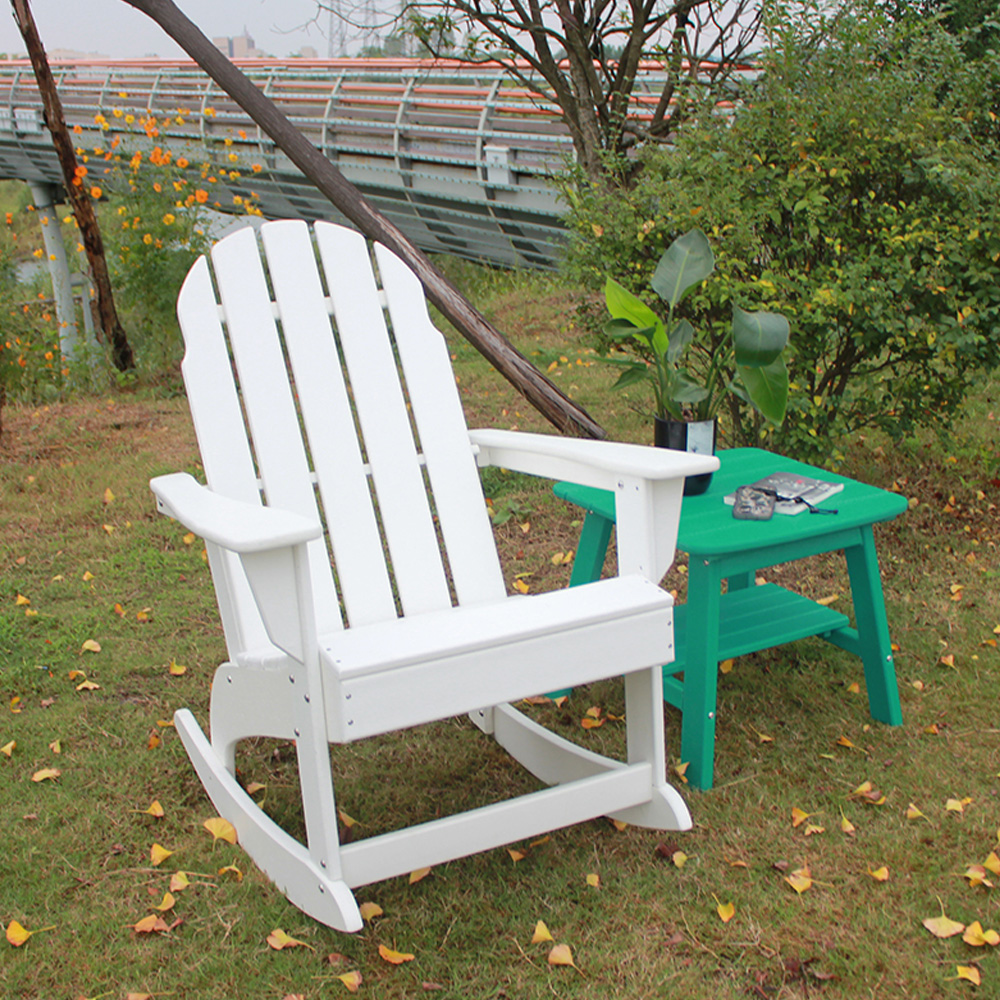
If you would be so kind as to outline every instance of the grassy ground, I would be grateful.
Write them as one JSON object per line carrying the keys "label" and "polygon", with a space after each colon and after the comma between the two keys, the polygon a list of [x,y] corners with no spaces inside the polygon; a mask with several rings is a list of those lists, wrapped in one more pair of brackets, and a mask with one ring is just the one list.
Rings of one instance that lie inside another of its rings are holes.
{"label": "grassy ground", "polygon": [[[1000,964],[992,947],[934,938],[920,923],[943,912],[964,924],[1000,925],[996,890],[962,876],[998,848],[1000,745],[996,712],[1000,688],[998,388],[984,385],[952,442],[890,445],[873,439],[848,441],[846,472],[907,494],[912,510],[877,533],[906,722],[897,729],[870,723],[859,664],[841,651],[812,640],[738,660],[720,682],[716,789],[685,792],[696,826],[674,837],[597,821],[555,833],[516,861],[503,849],[442,866],[414,885],[401,878],[359,892],[385,911],[357,936],[340,935],[300,915],[232,845],[213,841],[201,823],[214,815],[168,722],[175,708],[190,706],[205,721],[210,677],[225,650],[200,544],[154,511],[146,481],[158,473],[198,467],[184,400],[120,395],[8,411],[0,464],[0,919],[37,932],[18,949],[0,941],[0,997],[45,1000],[148,995],[209,998],[348,995],[340,975],[361,972],[360,996],[530,999],[535,997],[823,998],[1000,996]],[[336,751],[340,801],[360,836],[434,814],[443,800],[475,805],[530,786],[468,723],[458,720]],[[568,325],[573,300],[545,278],[516,283],[502,277],[478,280],[477,294],[513,339],[620,439],[642,439],[648,432]],[[575,547],[577,514],[522,477],[492,473],[487,481],[508,583],[521,578],[533,592],[566,585],[570,567],[551,558]],[[452,349],[471,424],[543,429],[539,418],[460,341]],[[299,823],[289,745],[260,741],[242,761],[246,779],[261,781],[266,808],[294,827]],[[620,715],[621,686],[608,682],[537,711],[554,724],[604,748],[621,741],[620,723],[585,732],[579,722],[591,704]],[[764,574],[849,608],[843,564],[831,556]],[[159,906],[179,870],[191,880],[162,914],[169,931],[138,935],[132,928]],[[538,920],[571,949],[577,968],[549,965],[549,945],[531,943]],[[305,945],[274,951],[265,940],[279,926]],[[416,956],[398,967],[378,957],[380,944]],[[799,895],[785,879],[804,867],[815,881]],[[668,752],[677,753],[678,716],[667,709]],[[878,805],[853,791],[867,781],[885,797]],[[154,842],[174,852],[156,867],[149,857]],[[958,967],[975,968],[982,986],[958,978]],[[684,598],[682,564],[667,581]],[[52,767],[58,778],[31,780]]]}

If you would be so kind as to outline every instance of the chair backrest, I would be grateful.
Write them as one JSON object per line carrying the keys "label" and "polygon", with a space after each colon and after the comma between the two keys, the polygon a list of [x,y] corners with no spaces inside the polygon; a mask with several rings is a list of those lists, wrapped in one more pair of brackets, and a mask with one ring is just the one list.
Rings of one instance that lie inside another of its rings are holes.
{"label": "chair backrest", "polygon": [[[304,221],[280,221],[262,226],[263,256],[253,229],[243,229],[217,243],[211,255],[218,297],[204,256],[194,264],[179,295],[178,312],[186,349],[182,368],[207,480],[213,490],[247,502],[268,504],[313,517],[320,509],[328,538],[311,543],[310,562],[320,633],[443,608],[453,603],[449,579],[459,604],[474,604],[503,598],[505,589],[446,343],[429,318],[421,285],[408,267],[382,245],[374,247],[381,293],[368,244],[362,235],[332,223],[316,223],[313,236]],[[239,562],[223,552],[209,551],[231,658],[268,643]]]}

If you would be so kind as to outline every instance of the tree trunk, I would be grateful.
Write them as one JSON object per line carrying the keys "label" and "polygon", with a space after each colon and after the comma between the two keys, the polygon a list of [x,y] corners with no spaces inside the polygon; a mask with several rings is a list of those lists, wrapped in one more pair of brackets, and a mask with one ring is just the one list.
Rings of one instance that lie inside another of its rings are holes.
{"label": "tree trunk", "polygon": [[80,171],[85,169],[78,166],[73,143],[68,132],[54,79],[27,0],[11,0],[15,18],[27,48],[43,103],[45,118],[62,170],[65,186],[79,227],[94,281],[102,329],[107,342],[111,344],[113,365],[121,372],[135,368],[134,356],[116,310],[100,230],[92,204]]}
{"label": "tree trunk", "polygon": [[305,176],[365,235],[386,245],[408,264],[421,281],[431,302],[547,419],[563,432],[599,438],[606,437],[604,430],[585,411],[566,397],[500,334],[483,317],[396,226],[369,204],[365,198],[241,71],[236,68],[170,0],[124,0],[156,21],[226,93],[230,95],[291,159]]}

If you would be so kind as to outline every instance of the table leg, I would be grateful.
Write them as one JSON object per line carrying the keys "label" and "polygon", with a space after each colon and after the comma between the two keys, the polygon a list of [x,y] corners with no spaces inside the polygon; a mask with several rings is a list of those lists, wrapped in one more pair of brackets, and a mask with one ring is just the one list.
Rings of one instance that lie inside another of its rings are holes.
{"label": "table leg", "polygon": [[707,790],[713,786],[721,590],[721,574],[718,564],[704,559],[690,559],[688,572],[689,578],[685,627],[686,635],[681,732],[681,761],[690,763],[685,776],[693,787]]}
{"label": "table leg", "polygon": [[569,585],[571,587],[598,580],[604,565],[613,522],[594,512],[588,512],[585,517],[573,563]]}
{"label": "table leg", "polygon": [[[613,522],[594,512],[588,512],[585,517],[573,563],[569,585],[573,587],[600,579],[610,539]],[[561,697],[567,697],[572,693],[572,689],[562,689],[547,693],[547,697],[554,700]]]}
{"label": "table leg", "polygon": [[902,716],[881,580],[872,528],[869,524],[861,529],[861,543],[844,549],[848,568],[861,657],[863,661],[871,715],[883,723],[898,725],[902,723]]}

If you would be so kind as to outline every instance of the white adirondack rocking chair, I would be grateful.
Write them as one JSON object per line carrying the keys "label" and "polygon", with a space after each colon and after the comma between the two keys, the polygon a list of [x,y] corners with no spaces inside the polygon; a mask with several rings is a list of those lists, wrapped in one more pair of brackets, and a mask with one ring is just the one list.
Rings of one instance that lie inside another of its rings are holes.
{"label": "white adirondack rocking chair", "polygon": [[[350,932],[363,926],[351,888],[604,815],[661,829],[688,829],[691,820],[682,798],[666,783],[660,665],[672,659],[672,600],[656,584],[673,560],[683,476],[712,470],[716,460],[644,447],[493,430],[467,431],[444,340],[429,319],[421,286],[410,270],[382,245],[374,250],[392,329],[389,335],[369,247],[362,236],[333,224],[316,223],[315,244],[304,222],[283,220],[262,227],[263,261],[252,229],[222,239],[211,254],[222,305],[218,304],[207,258],[196,261],[179,296],[178,312],[186,344],[183,374],[209,486],[181,473],[152,480],[159,508],[205,538],[230,657],[212,683],[210,743],[188,709],[176,712],[176,727],[213,804],[236,827],[241,845],[295,905],[325,924]],[[504,802],[344,845],[340,844],[328,742],[343,743],[464,713],[550,788]],[[618,500],[619,577],[559,592],[508,598],[477,473],[477,462],[613,489]],[[627,763],[601,757],[556,736],[507,704],[522,697],[624,674],[627,711]],[[295,740],[307,836],[303,845],[266,816],[234,778],[237,741],[258,736]]]}

